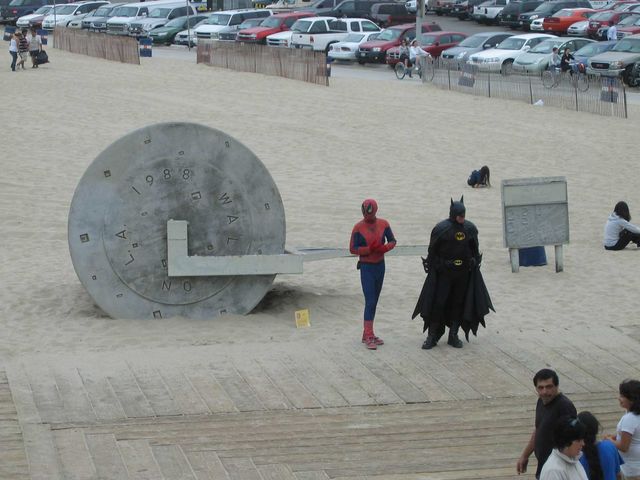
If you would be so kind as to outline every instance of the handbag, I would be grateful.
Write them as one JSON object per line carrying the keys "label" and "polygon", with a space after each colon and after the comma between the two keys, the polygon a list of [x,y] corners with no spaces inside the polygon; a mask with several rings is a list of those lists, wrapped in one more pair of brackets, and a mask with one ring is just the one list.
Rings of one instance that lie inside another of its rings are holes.
{"label": "handbag", "polygon": [[48,54],[44,50],[40,50],[42,51],[39,51],[36,57],[36,64],[39,65],[44,64],[49,62],[48,58]]}

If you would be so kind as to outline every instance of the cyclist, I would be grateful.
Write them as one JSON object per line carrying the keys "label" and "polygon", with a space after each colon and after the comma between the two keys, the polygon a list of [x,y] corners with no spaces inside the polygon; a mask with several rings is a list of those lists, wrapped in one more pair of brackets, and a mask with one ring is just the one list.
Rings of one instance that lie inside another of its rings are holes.
{"label": "cyclist", "polygon": [[404,64],[406,71],[408,71],[411,77],[411,72],[410,68],[411,66],[410,57],[410,53],[407,38],[404,39],[403,38],[399,47],[399,57],[400,61]]}
{"label": "cyclist", "polygon": [[560,61],[560,68],[563,73],[566,72],[570,72],[570,74],[573,74],[573,70],[571,62],[575,59],[571,53],[569,48],[565,48],[565,49]]}
{"label": "cyclist", "polygon": [[[411,43],[409,50],[409,57],[410,63],[419,67],[419,58],[422,57],[428,56],[428,53],[421,48],[418,44],[417,39],[413,39]],[[411,71],[410,69],[409,74],[411,78]]]}

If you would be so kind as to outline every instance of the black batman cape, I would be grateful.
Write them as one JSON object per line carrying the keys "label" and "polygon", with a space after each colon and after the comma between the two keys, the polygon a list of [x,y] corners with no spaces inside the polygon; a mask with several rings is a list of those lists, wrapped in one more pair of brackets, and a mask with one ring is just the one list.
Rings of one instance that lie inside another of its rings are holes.
{"label": "black batman cape", "polygon": [[[489,310],[495,311],[481,273],[479,268],[477,267],[471,271],[467,290],[465,298],[464,311],[460,327],[464,332],[468,342],[470,332],[477,336],[477,331],[480,325],[486,328],[484,317],[489,313]],[[438,273],[433,269],[427,276],[413,313],[412,318],[421,315],[424,321],[423,332],[429,328],[431,310],[434,303],[434,299],[438,277]],[[451,320],[447,315],[446,323],[450,328]],[[437,336],[441,336],[443,332],[438,332]]]}

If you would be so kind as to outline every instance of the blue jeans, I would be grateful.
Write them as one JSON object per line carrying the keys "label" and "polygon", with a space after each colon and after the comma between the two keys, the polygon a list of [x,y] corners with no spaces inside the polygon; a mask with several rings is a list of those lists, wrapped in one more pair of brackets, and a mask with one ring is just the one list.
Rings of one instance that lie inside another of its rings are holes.
{"label": "blue jeans", "polygon": [[16,64],[17,60],[17,56],[18,56],[17,52],[13,52],[11,51],[9,52],[12,57],[11,70],[14,71],[15,71]]}
{"label": "blue jeans", "polygon": [[373,321],[375,316],[377,304],[383,284],[385,272],[385,264],[384,261],[374,264],[360,262],[360,272],[362,288],[365,298],[364,321]]}

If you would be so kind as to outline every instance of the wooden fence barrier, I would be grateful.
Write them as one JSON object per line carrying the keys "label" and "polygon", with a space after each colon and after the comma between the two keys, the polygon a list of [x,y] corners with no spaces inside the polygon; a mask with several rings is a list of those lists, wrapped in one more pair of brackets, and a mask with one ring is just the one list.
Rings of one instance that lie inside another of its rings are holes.
{"label": "wooden fence barrier", "polygon": [[105,34],[67,28],[56,27],[54,31],[54,40],[53,47],[74,53],[125,63],[136,64],[140,64],[138,41],[134,38],[119,36],[114,36]]}
{"label": "wooden fence barrier", "polygon": [[326,56],[325,52],[316,52],[306,49],[296,49],[269,47],[262,45],[229,43],[206,40],[199,40],[197,48],[197,63],[202,63],[213,66],[227,68],[234,70],[276,76],[323,85],[329,85]]}

